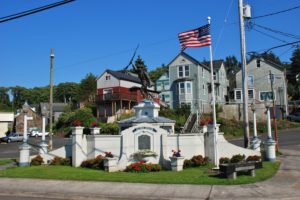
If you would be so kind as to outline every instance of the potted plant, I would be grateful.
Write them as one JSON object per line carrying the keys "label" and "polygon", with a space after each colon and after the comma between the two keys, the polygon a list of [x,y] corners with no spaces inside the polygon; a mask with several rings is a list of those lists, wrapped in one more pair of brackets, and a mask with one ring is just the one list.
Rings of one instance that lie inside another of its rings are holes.
{"label": "potted plant", "polygon": [[181,171],[183,170],[184,158],[185,157],[181,156],[181,150],[176,150],[178,151],[172,150],[172,154],[173,152],[172,156],[169,157],[171,161],[171,167],[172,171]]}
{"label": "potted plant", "polygon": [[255,169],[259,169],[263,167],[262,161],[260,156],[255,155],[253,156],[248,156],[246,160],[246,162],[250,163],[254,163],[255,165]]}
{"label": "potted plant", "polygon": [[117,158],[115,157],[114,156],[111,152],[105,152],[104,167],[105,171],[112,172],[118,171],[117,170]]}
{"label": "potted plant", "polygon": [[91,126],[90,131],[92,135],[100,134],[100,128],[98,128],[98,125],[96,121],[95,121],[91,123],[90,128]]}
{"label": "potted plant", "polygon": [[150,163],[148,162],[154,163],[158,161],[156,161],[157,153],[148,149],[143,149],[145,150],[140,150],[132,154],[132,156],[135,161],[144,161]]}

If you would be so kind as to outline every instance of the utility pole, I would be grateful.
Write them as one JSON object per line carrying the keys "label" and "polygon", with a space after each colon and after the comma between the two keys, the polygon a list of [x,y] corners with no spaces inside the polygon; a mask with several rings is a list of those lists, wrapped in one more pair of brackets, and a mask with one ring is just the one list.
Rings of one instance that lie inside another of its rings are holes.
{"label": "utility pole", "polygon": [[53,132],[52,128],[53,124],[52,119],[53,121],[53,67],[54,55],[54,51],[55,50],[51,49],[50,56],[50,92],[49,109],[49,119],[50,117],[49,126],[49,149],[52,150],[53,146],[53,140],[52,135],[53,137]]}
{"label": "utility pole", "polygon": [[271,85],[272,97],[273,109],[272,107],[273,119],[274,132],[274,136],[276,143],[276,152],[280,151],[279,150],[279,147],[277,133],[277,122],[276,118],[275,105],[275,101],[274,97],[275,97],[274,93],[274,89],[273,85],[274,83],[275,77],[274,73],[273,75],[270,69],[269,72],[269,76]]}
{"label": "utility pole", "polygon": [[243,106],[244,130],[244,147],[247,148],[250,146],[249,135],[249,130],[248,111],[248,77],[246,67],[246,48],[245,39],[244,20],[244,14],[243,9],[244,9],[242,0],[239,0],[239,13],[240,31],[240,35],[241,51],[242,71],[242,79],[243,85],[242,89],[243,95]]}

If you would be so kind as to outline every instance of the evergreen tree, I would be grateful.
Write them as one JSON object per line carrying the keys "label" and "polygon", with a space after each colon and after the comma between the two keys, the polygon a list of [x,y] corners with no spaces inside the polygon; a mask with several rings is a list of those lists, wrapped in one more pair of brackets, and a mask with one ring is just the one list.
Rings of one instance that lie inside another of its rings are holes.
{"label": "evergreen tree", "polygon": [[288,90],[290,96],[292,96],[292,99],[297,100],[299,100],[300,96],[300,47],[297,47],[293,53],[291,59],[291,63],[287,77],[289,81]]}

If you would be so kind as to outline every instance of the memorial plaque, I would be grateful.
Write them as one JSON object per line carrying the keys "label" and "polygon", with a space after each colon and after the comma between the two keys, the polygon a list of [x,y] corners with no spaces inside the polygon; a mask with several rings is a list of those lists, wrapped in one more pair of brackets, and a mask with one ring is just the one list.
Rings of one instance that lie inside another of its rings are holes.
{"label": "memorial plaque", "polygon": [[138,137],[138,148],[139,150],[150,149],[150,136],[146,135],[142,135]]}

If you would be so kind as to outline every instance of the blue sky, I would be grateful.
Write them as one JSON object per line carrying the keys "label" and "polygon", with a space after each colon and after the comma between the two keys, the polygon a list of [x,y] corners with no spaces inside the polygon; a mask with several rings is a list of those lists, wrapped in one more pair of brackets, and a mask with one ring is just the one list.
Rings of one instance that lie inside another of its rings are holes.
{"label": "blue sky", "polygon": [[[143,0],[112,0],[108,1],[92,0],[77,0],[77,1],[55,8],[25,17],[0,24],[0,61],[1,66],[0,81],[0,86],[23,86],[29,88],[37,86],[45,86],[49,84],[49,60],[50,48],[54,48],[55,53],[54,70],[54,84],[65,82],[78,82],[89,73],[99,75],[106,69],[120,70],[127,65],[136,45],[140,43],[139,53],[150,71],[163,63],[167,64],[181,51],[177,36],[179,32],[199,27],[207,23],[206,16],[211,16],[212,20],[211,29],[214,59],[224,59],[229,55],[235,55],[240,60],[239,26],[238,21],[238,0],[212,0],[208,1],[200,0],[153,0],[149,1]],[[299,20],[300,16],[300,9],[296,9],[288,12],[254,20],[253,23],[300,36]],[[300,5],[300,0],[243,0],[252,6],[253,16],[258,16],[286,9]],[[1,17],[56,2],[59,0],[1,0],[0,5]],[[271,47],[283,44],[283,42],[260,33],[252,29],[246,31],[246,43],[247,51],[255,51],[267,49]],[[209,47],[193,49],[186,49],[187,53],[199,60],[209,59]],[[283,61],[289,61],[293,49],[289,47],[273,50]],[[295,39],[275,35],[262,29],[255,28],[287,42],[297,41]]]}

